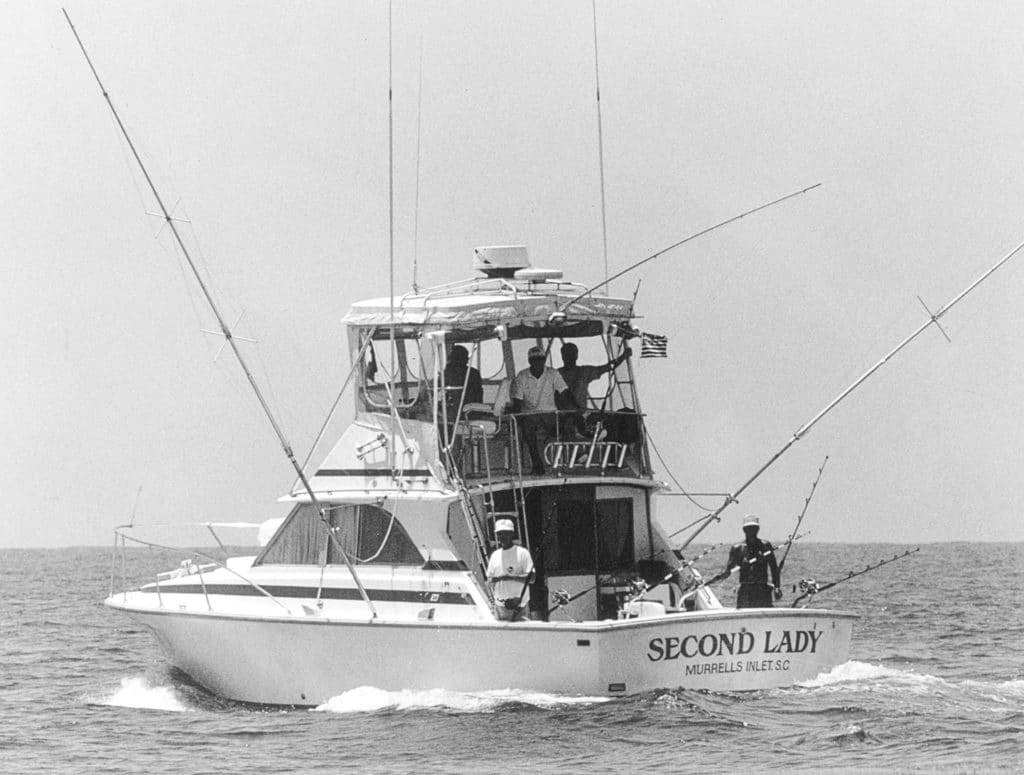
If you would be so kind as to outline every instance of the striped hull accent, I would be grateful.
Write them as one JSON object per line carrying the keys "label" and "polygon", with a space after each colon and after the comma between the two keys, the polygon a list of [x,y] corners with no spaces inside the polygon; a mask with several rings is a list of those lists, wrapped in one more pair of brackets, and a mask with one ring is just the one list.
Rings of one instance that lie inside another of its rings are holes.
{"label": "striped hull accent", "polygon": [[[472,605],[473,601],[469,595],[450,592],[398,590],[379,590],[367,589],[367,594],[371,601],[424,604]],[[317,588],[308,586],[281,586],[272,585],[261,587],[276,598],[316,599],[317,595]],[[262,592],[251,586],[240,584],[205,584],[205,593],[211,595],[240,596],[263,596]],[[157,585],[148,585],[139,591],[146,593],[175,594],[204,594],[203,584],[161,584],[158,591]],[[320,599],[347,600],[361,601],[362,597],[356,588],[325,588],[320,591]]]}
{"label": "striped hull accent", "polygon": [[373,477],[390,476],[395,473],[398,478],[418,478],[431,477],[432,473],[427,469],[408,469],[401,471],[399,475],[391,469],[321,469],[316,472],[315,476],[320,477]]}

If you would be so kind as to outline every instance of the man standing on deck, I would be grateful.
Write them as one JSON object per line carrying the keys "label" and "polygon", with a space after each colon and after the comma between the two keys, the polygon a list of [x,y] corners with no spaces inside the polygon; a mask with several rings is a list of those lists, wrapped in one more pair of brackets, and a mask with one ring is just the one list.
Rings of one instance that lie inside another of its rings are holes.
{"label": "man standing on deck", "polygon": [[542,347],[534,346],[528,350],[529,368],[520,371],[512,382],[510,394],[513,414],[527,412],[519,421],[525,444],[530,455],[533,474],[541,475],[545,472],[541,449],[542,442],[556,434],[555,413],[557,409],[556,396],[574,406],[575,400],[557,369],[546,367],[546,353]]}
{"label": "man standing on deck", "polygon": [[[740,584],[736,604],[736,608],[756,608],[773,607],[773,591],[775,600],[782,598],[780,572],[771,543],[758,539],[759,525],[759,518],[750,514],[744,519],[743,528],[746,537],[745,542],[731,547],[726,572],[731,573],[738,568]],[[772,585],[768,584],[768,569],[772,573]]]}
{"label": "man standing on deck", "polygon": [[487,568],[487,580],[492,586],[496,616],[499,620],[516,621],[529,618],[529,585],[534,576],[534,568],[532,558],[528,550],[514,543],[515,527],[511,519],[497,519],[494,524],[495,536],[500,546],[490,556]]}

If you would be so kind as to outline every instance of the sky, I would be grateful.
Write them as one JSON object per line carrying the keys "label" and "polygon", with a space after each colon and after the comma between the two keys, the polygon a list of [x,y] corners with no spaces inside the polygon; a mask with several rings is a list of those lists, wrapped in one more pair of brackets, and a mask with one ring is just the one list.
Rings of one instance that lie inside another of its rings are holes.
{"label": "sky", "polygon": [[[613,273],[697,231],[780,196],[819,183],[819,188],[695,240],[612,284],[613,294],[637,294],[643,329],[668,335],[670,358],[638,361],[641,399],[661,461],[657,475],[698,493],[734,492],[799,429],[920,324],[940,308],[1024,239],[1024,11],[1017,2],[596,2],[609,267]],[[108,544],[118,524],[270,519],[283,515],[293,472],[236,365],[209,330],[215,327],[148,195],[60,9],[50,1],[0,4],[0,360],[6,374],[0,382],[0,548]],[[348,371],[343,315],[355,300],[386,295],[389,276],[388,4],[381,2],[68,2],[64,3],[149,169],[214,287],[251,363],[300,459],[308,452]],[[394,233],[396,287],[467,278],[476,245],[524,244],[535,266],[562,268],[568,278],[591,285],[604,277],[592,3],[395,2],[392,23]],[[739,540],[743,515],[759,514],[763,536],[777,540],[790,533],[821,464],[829,458],[805,520],[809,540],[846,542],[1023,541],[1024,424],[1023,254],[1000,269],[941,320],[950,342],[933,326],[844,400],[765,472],[702,538],[712,542]],[[657,507],[670,530],[685,525],[721,501],[665,497]]]}

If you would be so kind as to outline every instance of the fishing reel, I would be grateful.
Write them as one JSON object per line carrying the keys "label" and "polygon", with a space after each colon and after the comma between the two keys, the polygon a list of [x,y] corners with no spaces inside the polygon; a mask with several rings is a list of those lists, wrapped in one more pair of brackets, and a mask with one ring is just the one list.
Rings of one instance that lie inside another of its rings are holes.
{"label": "fishing reel", "polygon": [[817,594],[820,590],[820,583],[812,579],[801,579],[798,585],[794,586],[793,591],[795,593],[798,586],[801,593],[805,595],[812,595]]}
{"label": "fishing reel", "polygon": [[571,596],[568,591],[562,589],[551,592],[551,597],[555,607],[559,607],[567,605],[571,601]]}
{"label": "fishing reel", "polygon": [[629,599],[636,599],[643,596],[643,594],[647,592],[650,587],[645,580],[637,578],[629,582]]}

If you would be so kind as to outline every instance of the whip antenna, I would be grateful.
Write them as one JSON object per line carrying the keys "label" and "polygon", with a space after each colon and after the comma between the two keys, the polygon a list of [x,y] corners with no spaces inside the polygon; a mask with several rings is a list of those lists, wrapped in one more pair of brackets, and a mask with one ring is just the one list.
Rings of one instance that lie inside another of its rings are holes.
{"label": "whip antenna", "polygon": [[389,462],[393,474],[396,465],[395,446],[395,427],[398,421],[395,391],[394,392],[396,371],[395,367],[396,353],[394,310],[395,280],[394,275],[394,182],[393,147],[393,83],[392,62],[393,42],[392,11],[393,3],[389,0],[388,11],[388,151],[389,172],[388,185],[389,209],[389,308],[390,324],[389,331],[390,353],[390,371],[389,378],[392,388],[388,391],[391,413],[390,443],[388,449]]}
{"label": "whip antenna", "polygon": [[378,615],[366,592],[347,553],[338,542],[324,509],[315,495],[307,478],[240,350],[231,330],[201,276],[193,259],[182,239],[176,225],[146,168],[90,58],[66,10],[61,9],[126,142],[159,207],[160,211],[217,321],[220,330],[235,356],[263,411],[272,427],[285,454],[295,470],[320,518],[328,528],[328,534],[334,541],[363,599],[367,604],[374,618]]}
{"label": "whip antenna", "polygon": [[605,178],[604,173],[603,148],[603,138],[599,70],[599,57],[596,12],[596,0],[592,0],[592,10],[595,72],[596,102],[598,138],[601,211],[602,241],[606,294],[610,293],[606,215]]}
{"label": "whip antenna", "polygon": [[420,40],[420,46],[417,115],[416,171],[416,179],[414,213],[413,277],[412,283],[414,292],[418,292],[418,223],[419,213],[421,141],[422,95],[423,73],[423,39],[421,35]]}

